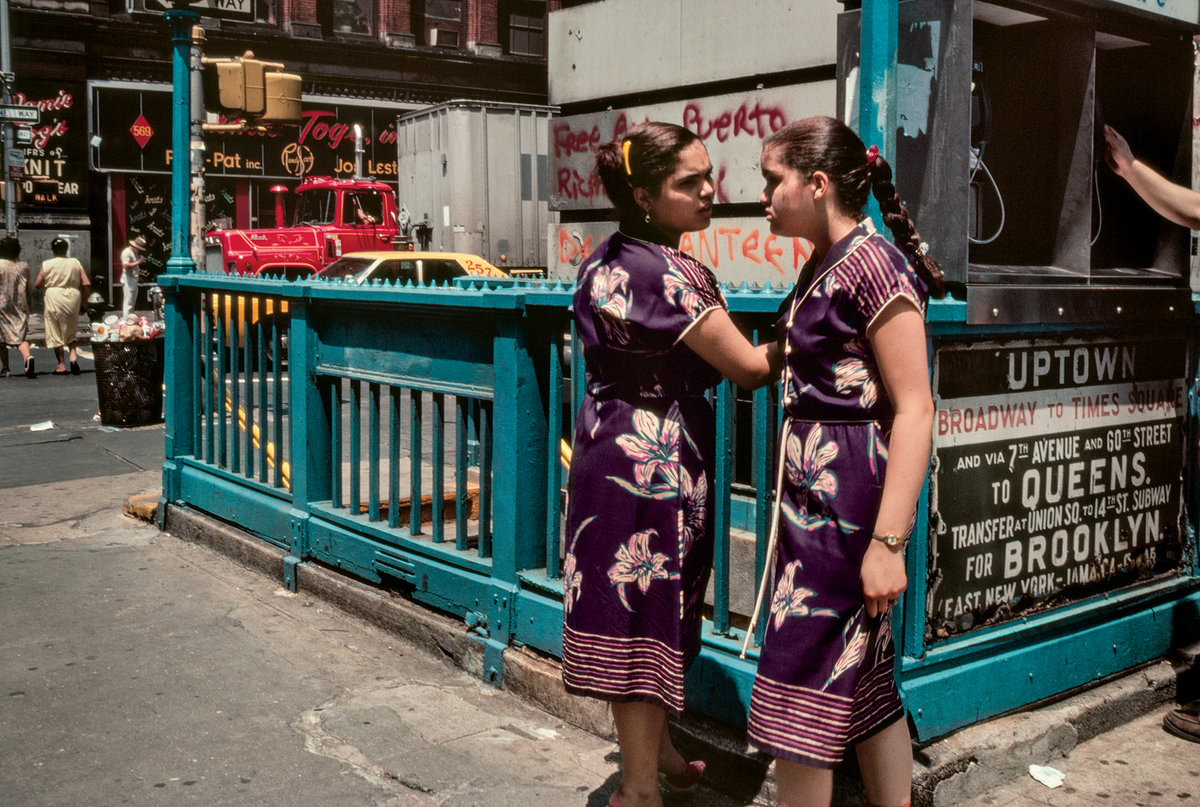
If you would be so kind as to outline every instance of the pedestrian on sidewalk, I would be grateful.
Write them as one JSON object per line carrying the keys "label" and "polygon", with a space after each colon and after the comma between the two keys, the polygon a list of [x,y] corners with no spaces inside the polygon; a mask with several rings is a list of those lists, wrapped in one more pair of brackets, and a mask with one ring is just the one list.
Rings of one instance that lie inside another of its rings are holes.
{"label": "pedestrian on sidewalk", "polygon": [[[781,309],[777,326],[784,353],[782,402],[785,417],[780,442],[774,532],[759,602],[770,579],[774,592],[752,693],[747,734],[753,744],[775,757],[779,807],[819,807],[832,802],[833,769],[854,746],[870,806],[901,807],[910,803],[913,772],[912,746],[895,677],[890,610],[906,587],[905,551],[928,466],[933,416],[924,316],[928,292],[942,294],[943,279],[897,195],[889,164],[839,120],[818,115],[791,123],[766,139],[760,161],[765,187],[761,197],[772,234],[808,239],[814,249]],[[877,234],[865,211],[869,192],[874,194],[895,243]]]}
{"label": "pedestrian on sidewalk", "polygon": [[29,314],[32,291],[27,263],[18,261],[21,249],[19,240],[13,235],[0,239],[0,341],[4,342],[0,357],[0,377],[11,376],[8,351],[9,347],[16,347],[24,362],[24,373],[27,378],[34,378],[36,374],[35,365],[28,341]]}
{"label": "pedestrian on sidewalk", "polygon": [[[54,257],[44,262],[35,282],[36,287],[45,289],[44,301],[45,345],[54,350],[57,363],[53,375],[80,374],[77,357],[76,344],[79,328],[79,316],[85,309],[85,302],[90,289],[90,282],[82,265],[77,259],[67,256],[69,243],[59,236],[50,243]],[[64,349],[70,365],[64,362]]]}
{"label": "pedestrian on sidewalk", "polygon": [[[1192,229],[1200,229],[1200,193],[1172,182],[1135,157],[1126,139],[1110,126],[1105,124],[1104,130],[1106,143],[1105,161],[1114,172],[1124,179],[1137,194],[1158,213],[1174,223]],[[1165,730],[1178,737],[1200,743],[1200,700],[1195,700],[1167,713],[1162,720]]]}
{"label": "pedestrian on sidewalk", "polygon": [[773,377],[780,364],[776,345],[752,346],[733,324],[715,277],[707,267],[679,250],[682,234],[708,228],[715,191],[708,152],[695,133],[676,125],[648,121],[632,128],[624,139],[600,147],[595,168],[619,217],[619,231],[600,244],[580,269],[572,304],[586,365],[587,391],[577,418],[568,485],[567,550],[564,565],[563,683],[570,692],[611,702],[621,755],[621,783],[609,807],[658,807],[663,801],[658,788],[692,789],[705,771],[703,761],[686,762],[669,738],[665,718],[684,711],[684,672],[699,650],[701,612],[713,554],[715,413],[706,396],[725,374],[744,388],[758,387]]}
{"label": "pedestrian on sidewalk", "polygon": [[141,266],[144,262],[147,242],[144,236],[139,235],[128,242],[126,248],[122,250],[120,257],[122,272],[121,280],[123,289],[122,310],[122,319],[128,319],[135,309],[141,275]]}

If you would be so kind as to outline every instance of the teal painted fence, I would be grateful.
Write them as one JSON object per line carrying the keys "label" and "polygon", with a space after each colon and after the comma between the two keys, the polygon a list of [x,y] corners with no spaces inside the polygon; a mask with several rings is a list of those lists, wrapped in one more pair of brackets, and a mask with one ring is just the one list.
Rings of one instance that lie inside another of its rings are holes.
{"label": "teal painted fence", "polygon": [[[168,299],[165,496],[172,505],[194,508],[237,525],[286,551],[285,584],[295,587],[298,563],[321,563],[401,593],[413,600],[462,619],[471,637],[482,644],[486,677],[500,684],[504,650],[520,644],[557,657],[561,652],[560,568],[565,476],[561,448],[582,390],[578,351],[571,351],[568,287],[537,282],[430,288],[239,278],[191,274],[161,278]],[[1200,634],[1194,534],[1189,516],[1189,557],[1180,572],[1003,624],[936,641],[925,632],[928,507],[923,501],[909,558],[911,589],[902,602],[897,633],[902,685],[915,730],[923,740],[1141,664]],[[702,654],[688,675],[692,708],[733,725],[744,725],[756,657],[737,658],[756,575],[764,566],[778,400],[772,387],[738,395],[728,383],[718,391],[717,552]],[[757,340],[769,338],[782,290],[731,289],[726,292],[736,321]],[[930,307],[931,346],[987,335],[966,326],[963,306],[950,302]],[[1194,433],[1196,386],[1192,379],[1189,423]]]}

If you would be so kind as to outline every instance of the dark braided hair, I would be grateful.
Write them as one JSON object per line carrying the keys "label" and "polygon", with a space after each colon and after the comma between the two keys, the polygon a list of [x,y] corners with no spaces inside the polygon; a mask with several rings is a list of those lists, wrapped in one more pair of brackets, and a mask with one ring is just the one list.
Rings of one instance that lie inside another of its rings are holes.
{"label": "dark braided hair", "polygon": [[644,212],[637,203],[634,194],[634,187],[644,188],[654,196],[659,195],[663,183],[677,168],[680,152],[700,139],[694,132],[675,124],[647,121],[631,128],[623,138],[600,146],[597,152],[595,169],[614,207],[622,230],[638,237],[659,242],[663,241],[663,234],[644,220]]}
{"label": "dark braided hair", "polygon": [[818,169],[829,176],[839,208],[859,220],[863,219],[869,191],[879,203],[884,222],[892,233],[896,245],[907,254],[933,297],[943,297],[946,293],[944,276],[939,266],[927,253],[927,249],[896,190],[890,165],[874,150],[870,153],[856,134],[840,120],[826,116],[813,116],[789,123],[766,139],[763,148],[775,148],[781,162],[808,177]]}

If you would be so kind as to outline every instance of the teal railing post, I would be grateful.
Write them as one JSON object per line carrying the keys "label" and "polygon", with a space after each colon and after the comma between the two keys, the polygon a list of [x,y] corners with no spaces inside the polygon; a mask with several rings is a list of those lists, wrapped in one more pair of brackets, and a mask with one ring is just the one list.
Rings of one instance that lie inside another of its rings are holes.
{"label": "teal railing post", "polygon": [[[166,416],[163,475],[163,499],[159,508],[160,526],[165,518],[165,501],[179,500],[181,482],[179,465],[173,460],[191,450],[194,424],[194,393],[192,382],[191,362],[194,355],[191,329],[194,321],[192,305],[179,301],[192,299],[177,288],[169,292],[164,288],[166,296],[166,333],[164,343],[164,379],[166,386]],[[186,274],[194,271],[195,265],[190,255],[190,182],[189,147],[191,112],[191,28],[200,19],[197,12],[184,9],[169,9],[165,16],[171,27],[172,59],[172,225],[171,255],[167,263],[167,274]]]}
{"label": "teal railing post", "polygon": [[[1195,551],[1200,530],[1200,507],[1196,507],[1200,497],[1200,461],[1188,462],[1185,472],[1185,488],[1188,492],[1189,516],[1185,522],[1187,546],[1192,547],[1190,563],[1184,568],[1194,576],[1200,575],[1200,552]],[[1192,334],[1192,347],[1195,358],[1193,382],[1188,392],[1187,415],[1187,424],[1188,432],[1186,445],[1193,446],[1197,444],[1197,436],[1200,432],[1200,351],[1196,350],[1200,342],[1200,316],[1193,319]],[[1193,302],[1195,313],[1200,315],[1200,297],[1193,292]]]}
{"label": "teal railing post", "polygon": [[[861,11],[859,101],[859,135],[866,145],[877,145],[881,153],[895,169],[897,121],[897,58],[899,23],[898,0],[863,0]],[[883,221],[873,197],[869,201],[869,211],[878,229],[882,229]]]}
{"label": "teal railing post", "polygon": [[165,296],[164,381],[165,390],[164,399],[165,426],[163,478],[163,499],[168,502],[179,501],[181,496],[180,470],[177,459],[194,453],[196,418],[196,400],[194,363],[196,356],[197,293],[193,290],[183,289],[169,279],[165,279],[161,284]]}
{"label": "teal railing post", "polygon": [[733,416],[736,403],[735,385],[726,380],[719,384],[715,393],[714,475],[712,482],[715,490],[713,520],[715,538],[713,565],[713,631],[724,636],[729,631],[731,540],[731,493],[733,446]]}
{"label": "teal railing post", "polygon": [[290,414],[290,432],[287,438],[290,442],[292,507],[289,516],[289,552],[284,561],[284,586],[294,592],[297,587],[296,568],[308,554],[308,523],[313,502],[330,500],[332,496],[331,440],[332,420],[331,390],[329,384],[318,384],[315,371],[319,350],[318,336],[312,326],[312,302],[306,298],[302,300],[293,299],[289,307],[290,329],[288,360],[290,377],[288,387]]}
{"label": "teal railing post", "polygon": [[514,312],[497,312],[497,334],[493,348],[495,375],[492,426],[493,474],[493,506],[492,596],[487,617],[487,638],[482,640],[484,680],[502,686],[503,652],[514,635],[519,571],[540,567],[544,562],[546,495],[545,477],[547,456],[548,415],[546,411],[548,395],[544,395],[531,345],[545,346],[542,332],[534,330],[522,304]]}
{"label": "teal railing post", "polygon": [[[753,392],[752,463],[752,485],[755,491],[754,509],[755,537],[754,572],[755,593],[767,566],[767,547],[771,538],[770,532],[775,496],[777,458],[775,445],[781,430],[782,409],[779,405],[778,382],[759,387]],[[768,618],[770,602],[763,602],[757,629],[752,641],[755,646],[761,646]],[[763,344],[775,337],[774,324],[767,324],[755,330],[755,344]]]}
{"label": "teal railing post", "polygon": [[191,90],[191,30],[200,17],[196,11],[174,7],[164,13],[171,28],[172,56],[172,189],[171,254],[167,264],[168,273],[183,274],[196,270],[190,252],[190,227],[191,205],[190,182]]}

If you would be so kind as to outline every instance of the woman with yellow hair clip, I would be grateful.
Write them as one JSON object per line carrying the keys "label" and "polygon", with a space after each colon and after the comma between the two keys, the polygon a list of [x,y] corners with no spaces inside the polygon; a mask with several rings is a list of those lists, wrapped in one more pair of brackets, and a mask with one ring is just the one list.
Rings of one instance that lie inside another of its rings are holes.
{"label": "woman with yellow hair clip", "polygon": [[577,418],[570,470],[564,586],[563,679],[569,692],[610,701],[621,749],[622,783],[609,802],[612,807],[655,807],[662,803],[659,784],[671,790],[692,789],[703,774],[704,762],[687,762],[671,744],[665,718],[684,709],[684,673],[699,651],[701,611],[713,553],[714,411],[707,396],[724,375],[747,389],[768,382],[779,367],[777,345],[752,346],[734,325],[715,277],[707,267],[678,249],[683,234],[708,228],[714,199],[713,169],[703,142],[691,131],[669,123],[645,122],[597,151],[596,169],[619,219],[619,231],[601,243],[580,268],[572,304],[587,371],[587,390]]}

